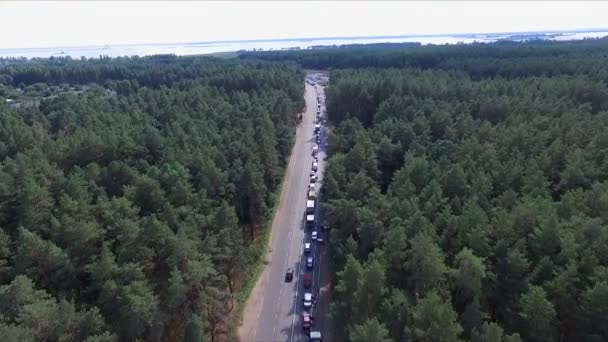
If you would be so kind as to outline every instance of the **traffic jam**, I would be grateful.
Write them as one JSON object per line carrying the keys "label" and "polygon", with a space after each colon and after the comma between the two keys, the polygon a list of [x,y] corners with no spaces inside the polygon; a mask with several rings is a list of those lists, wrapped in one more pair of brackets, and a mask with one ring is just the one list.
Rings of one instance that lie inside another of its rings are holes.
{"label": "traffic jam", "polygon": [[[312,154],[308,188],[306,192],[306,207],[304,221],[305,236],[303,242],[303,252],[304,268],[302,278],[302,294],[299,288],[297,295],[301,300],[301,311],[300,324],[304,334],[308,335],[310,341],[321,342],[321,331],[315,324],[315,316],[319,287],[320,265],[317,265],[324,241],[323,232],[327,229],[326,225],[321,223],[319,215],[320,211],[317,204],[319,202],[318,189],[320,188],[319,179],[320,170],[319,165],[320,156],[327,144],[323,124],[326,120],[326,113],[323,94],[318,83],[324,77],[319,74],[313,74],[307,79],[307,83],[313,86],[316,92],[316,114],[314,122]],[[294,269],[288,269],[286,275],[286,282],[292,282],[294,275]]]}

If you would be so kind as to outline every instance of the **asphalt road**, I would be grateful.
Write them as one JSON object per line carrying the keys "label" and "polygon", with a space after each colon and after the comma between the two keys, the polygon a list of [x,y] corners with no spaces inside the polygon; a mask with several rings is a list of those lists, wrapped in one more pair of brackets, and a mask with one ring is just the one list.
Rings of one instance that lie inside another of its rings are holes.
{"label": "asphalt road", "polygon": [[[306,108],[302,123],[297,130],[296,139],[287,171],[283,190],[274,223],[278,228],[271,240],[266,286],[263,291],[257,325],[253,335],[255,341],[265,342],[276,341],[308,341],[308,337],[301,329],[301,314],[303,310],[303,299],[304,287],[302,282],[303,274],[312,272],[305,267],[304,242],[310,242],[310,230],[305,229],[304,218],[312,159],[312,148],[315,143],[313,132],[317,105],[317,91],[314,86],[306,84],[305,96]],[[314,283],[312,291],[315,298],[320,298],[313,310],[314,319],[313,330],[319,329],[324,313],[322,309],[328,306],[321,303],[325,296],[319,296],[320,265],[318,257],[324,254],[322,244],[312,243],[311,255],[315,260],[313,279]],[[318,175],[322,174],[325,154],[324,149],[326,131],[322,127],[322,139],[319,154],[319,166]],[[285,274],[288,267],[295,269],[293,282],[285,282]],[[318,235],[323,237],[323,232],[317,227]],[[321,183],[317,182],[317,194]]]}

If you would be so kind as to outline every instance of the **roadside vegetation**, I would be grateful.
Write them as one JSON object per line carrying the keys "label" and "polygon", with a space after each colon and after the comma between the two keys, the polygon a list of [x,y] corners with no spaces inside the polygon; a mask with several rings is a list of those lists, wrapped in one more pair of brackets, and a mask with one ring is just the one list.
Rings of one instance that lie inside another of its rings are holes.
{"label": "roadside vegetation", "polygon": [[0,60],[0,296],[0,336],[7,341],[47,340],[108,341],[114,340],[221,341],[230,334],[244,280],[257,264],[265,242],[260,241],[288,160],[298,113],[303,109],[303,73],[298,67],[281,63],[161,56],[145,58],[73,60],[69,59]]}
{"label": "roadside vegetation", "polygon": [[324,177],[326,217],[330,227],[330,249],[334,272],[332,313],[337,341],[608,341],[608,252],[608,41],[597,40],[577,42],[503,43],[490,45],[409,47],[350,47],[322,50],[252,53],[241,58],[258,57],[270,60],[292,59],[310,68],[332,68],[327,96],[329,118],[334,127],[329,140],[329,161]]}

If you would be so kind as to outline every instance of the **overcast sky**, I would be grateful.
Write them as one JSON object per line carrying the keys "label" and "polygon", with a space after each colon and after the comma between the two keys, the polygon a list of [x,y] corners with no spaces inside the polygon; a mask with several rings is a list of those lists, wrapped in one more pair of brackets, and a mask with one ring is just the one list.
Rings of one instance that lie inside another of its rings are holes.
{"label": "overcast sky", "polygon": [[488,1],[452,2],[438,2],[318,1],[279,1],[165,2],[95,2],[53,1],[35,2],[0,1],[0,48],[14,48],[116,44],[189,42],[198,41],[313,37],[468,33],[599,28],[608,28],[608,2],[524,1],[508,2]]}

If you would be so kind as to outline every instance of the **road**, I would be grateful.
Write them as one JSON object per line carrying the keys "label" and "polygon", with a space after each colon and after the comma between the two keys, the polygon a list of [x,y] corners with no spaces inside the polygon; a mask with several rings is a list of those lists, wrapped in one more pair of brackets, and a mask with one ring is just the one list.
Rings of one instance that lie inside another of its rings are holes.
{"label": "road", "polygon": [[[312,148],[315,143],[314,134],[314,123],[317,105],[317,88],[306,83],[305,94],[306,108],[302,122],[297,129],[295,142],[286,173],[279,204],[273,223],[269,248],[268,263],[256,285],[260,289],[252,291],[252,297],[260,297],[250,299],[245,310],[243,325],[255,327],[252,331],[239,332],[242,341],[257,341],[261,342],[280,341],[298,342],[308,340],[301,327],[302,302],[304,290],[302,279],[307,270],[305,265],[304,242],[310,242],[310,231],[304,228],[304,218],[312,159]],[[311,253],[315,260],[313,296],[320,298],[312,313],[317,318],[324,317],[323,308],[327,308],[327,304],[322,303],[326,296],[319,296],[319,280],[323,281],[319,275],[320,269],[319,256],[324,255],[322,245],[313,243]],[[325,153],[324,145],[326,134],[325,129],[322,129],[322,141],[319,153],[319,176],[323,173]],[[293,282],[285,282],[285,272],[290,267],[295,270]],[[315,319],[313,330],[320,326],[322,319]],[[248,310],[255,310],[254,314],[247,314]],[[323,232],[317,229],[319,236],[323,236]],[[248,318],[257,322],[247,322]],[[320,185],[316,185],[319,191]]]}

